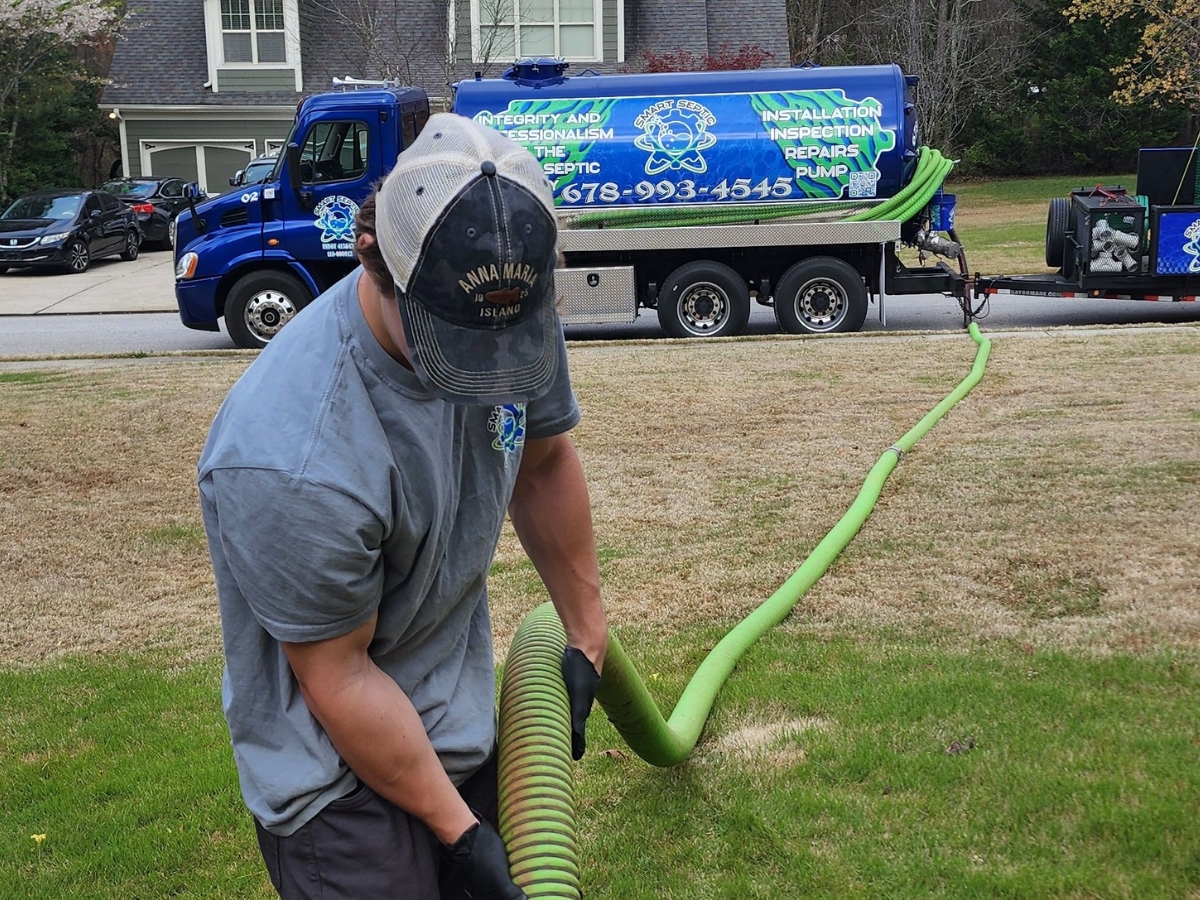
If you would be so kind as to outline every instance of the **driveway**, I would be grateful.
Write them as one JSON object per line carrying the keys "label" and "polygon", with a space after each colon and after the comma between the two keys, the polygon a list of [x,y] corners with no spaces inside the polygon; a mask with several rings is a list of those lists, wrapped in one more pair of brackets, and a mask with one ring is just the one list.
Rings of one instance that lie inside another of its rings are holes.
{"label": "driveway", "polygon": [[173,253],[169,251],[144,251],[136,261],[126,262],[114,257],[95,261],[84,274],[67,274],[50,270],[16,269],[0,275],[0,315],[69,314],[123,312],[178,312],[174,294]]}

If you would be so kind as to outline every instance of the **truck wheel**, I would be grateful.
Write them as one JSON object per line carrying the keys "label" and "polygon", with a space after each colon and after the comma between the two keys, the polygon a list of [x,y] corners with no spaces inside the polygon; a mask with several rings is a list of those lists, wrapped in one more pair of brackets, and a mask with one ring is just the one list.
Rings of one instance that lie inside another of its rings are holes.
{"label": "truck wheel", "polygon": [[236,345],[248,349],[262,349],[312,298],[311,293],[299,279],[287,273],[276,271],[259,271],[245,275],[234,284],[227,297],[224,312],[227,330]]}
{"label": "truck wheel", "polygon": [[745,280],[729,266],[714,261],[694,261],[677,268],[668,276],[659,293],[657,307],[659,322],[665,333],[672,337],[721,337],[741,334],[745,329],[750,313],[750,292]]}
{"label": "truck wheel", "polygon": [[1057,197],[1051,200],[1049,205],[1045,245],[1045,262],[1048,267],[1058,269],[1063,267],[1066,233],[1069,225],[1070,205],[1068,198]]}
{"label": "truck wheel", "polygon": [[816,257],[796,263],[781,278],[774,292],[774,307],[777,321],[781,329],[791,334],[807,334],[853,332],[860,330],[866,318],[867,304],[866,287],[859,273],[845,261],[831,257]]}

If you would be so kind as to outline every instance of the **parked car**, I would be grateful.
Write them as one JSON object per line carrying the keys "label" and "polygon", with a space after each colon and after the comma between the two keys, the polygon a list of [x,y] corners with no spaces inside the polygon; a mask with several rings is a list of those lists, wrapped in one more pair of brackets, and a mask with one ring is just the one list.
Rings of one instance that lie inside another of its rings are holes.
{"label": "parked car", "polygon": [[144,177],[111,179],[101,187],[130,206],[136,214],[146,240],[161,249],[173,249],[175,240],[175,222],[177,214],[188,207],[183,190],[185,182],[178,177]]}
{"label": "parked car", "polygon": [[278,161],[278,155],[264,155],[254,159],[243,170],[239,170],[235,175],[230,178],[229,184],[234,187],[256,184],[262,182],[270,175]]}
{"label": "parked car", "polygon": [[37,191],[19,198],[0,214],[0,274],[14,267],[39,266],[62,267],[75,274],[86,271],[94,259],[119,254],[122,259],[131,261],[137,258],[143,237],[136,214],[107,191],[70,189]]}

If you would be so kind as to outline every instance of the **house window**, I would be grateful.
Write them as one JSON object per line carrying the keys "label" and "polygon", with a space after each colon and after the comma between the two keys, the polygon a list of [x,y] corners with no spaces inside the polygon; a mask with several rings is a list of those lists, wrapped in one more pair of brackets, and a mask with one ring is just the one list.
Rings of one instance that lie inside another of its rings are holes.
{"label": "house window", "polygon": [[596,60],[600,58],[601,9],[599,0],[471,0],[473,21],[477,26],[474,57],[477,62],[540,56],[585,60]]}
{"label": "house window", "polygon": [[221,0],[220,5],[224,59],[226,63],[286,63],[286,49],[284,15],[284,0]]}

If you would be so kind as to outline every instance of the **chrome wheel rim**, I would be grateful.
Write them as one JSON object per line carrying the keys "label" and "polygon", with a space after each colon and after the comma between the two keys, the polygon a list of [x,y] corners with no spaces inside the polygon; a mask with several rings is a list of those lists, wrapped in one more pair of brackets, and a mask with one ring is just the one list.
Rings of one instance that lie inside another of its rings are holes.
{"label": "chrome wheel rim", "polygon": [[260,291],[251,297],[246,306],[244,321],[250,333],[259,340],[267,342],[285,325],[295,316],[298,311],[293,301],[286,295],[274,289]]}
{"label": "chrome wheel rim", "polygon": [[82,272],[87,268],[89,261],[89,253],[87,247],[81,243],[76,243],[71,246],[70,251],[69,265],[75,272]]}
{"label": "chrome wheel rim", "polygon": [[728,295],[721,287],[710,282],[697,282],[688,286],[681,295],[678,302],[679,318],[685,330],[694,335],[701,336],[711,334],[722,326],[729,316],[730,302]]}
{"label": "chrome wheel rim", "polygon": [[848,297],[844,288],[835,281],[824,278],[812,279],[800,288],[794,301],[797,317],[812,331],[828,331],[834,329],[846,316],[849,306]]}

